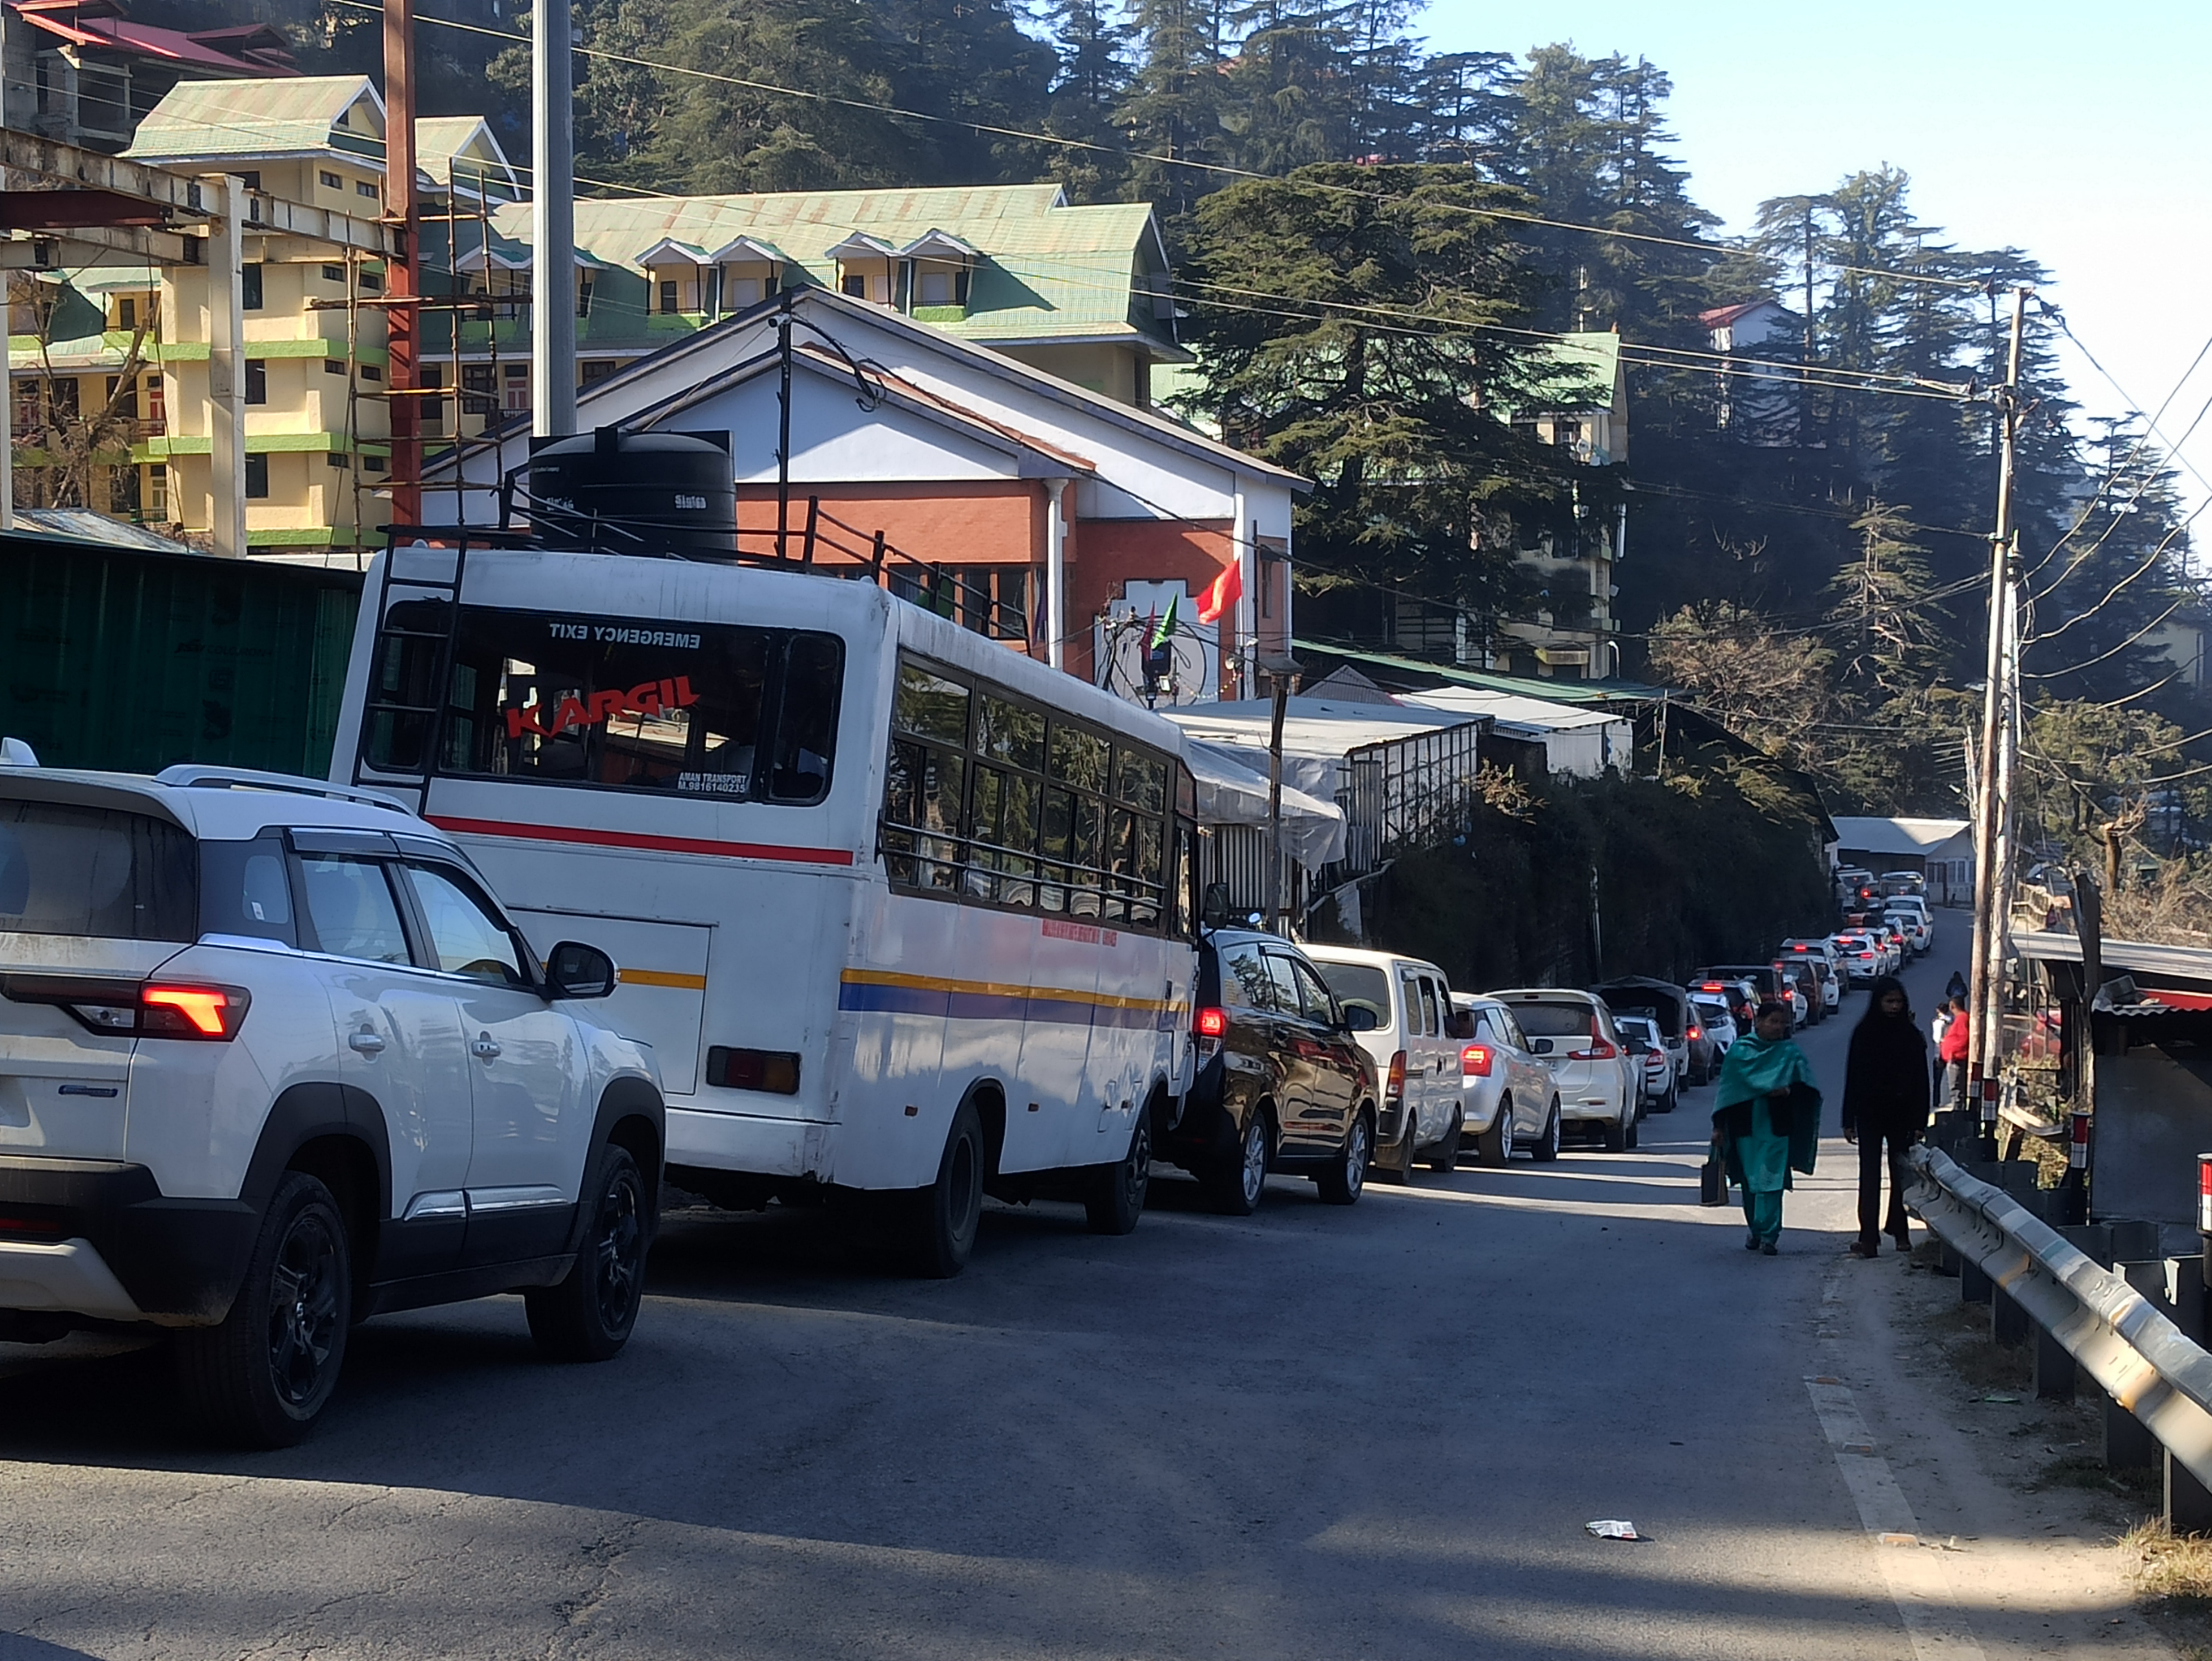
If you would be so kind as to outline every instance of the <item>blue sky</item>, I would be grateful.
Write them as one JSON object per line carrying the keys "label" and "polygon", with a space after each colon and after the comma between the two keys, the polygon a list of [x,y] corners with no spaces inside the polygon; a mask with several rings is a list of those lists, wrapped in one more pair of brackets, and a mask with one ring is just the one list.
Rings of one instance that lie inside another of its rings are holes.
{"label": "blue sky", "polygon": [[[2083,343],[2147,411],[2166,399],[2212,330],[2212,1],[2104,0],[2092,5],[2027,0],[2008,8],[1969,6],[1954,0],[1866,0],[1844,7],[1583,0],[1567,8],[1514,0],[1437,0],[1419,24],[1434,50],[1516,50],[1565,39],[1585,53],[1644,55],[1673,77],[1672,123],[1696,199],[1741,230],[1762,198],[1824,190],[1852,171],[1890,162],[1912,175],[1914,210],[1963,247],[2020,246],[2054,271],[2051,295]],[[2120,414],[2127,404],[2070,348],[2061,356],[2075,397],[2093,414]],[[2205,359],[2160,425],[2175,439],[2212,397],[2212,355]],[[2212,477],[2212,415],[2182,453]],[[2212,497],[2212,487],[2185,474],[2182,487],[2194,506]]]}

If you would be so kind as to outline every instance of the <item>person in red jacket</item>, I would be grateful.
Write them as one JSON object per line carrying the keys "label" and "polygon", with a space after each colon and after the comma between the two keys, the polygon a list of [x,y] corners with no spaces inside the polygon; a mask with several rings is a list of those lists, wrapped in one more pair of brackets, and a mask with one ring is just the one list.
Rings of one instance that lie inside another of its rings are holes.
{"label": "person in red jacket", "polygon": [[1958,1105],[1964,1090],[1967,1060],[1971,1053],[1969,1019],[1964,998],[1950,999],[1951,1016],[1938,1049],[1938,1056],[1945,1064],[1944,1100],[1948,1105]]}

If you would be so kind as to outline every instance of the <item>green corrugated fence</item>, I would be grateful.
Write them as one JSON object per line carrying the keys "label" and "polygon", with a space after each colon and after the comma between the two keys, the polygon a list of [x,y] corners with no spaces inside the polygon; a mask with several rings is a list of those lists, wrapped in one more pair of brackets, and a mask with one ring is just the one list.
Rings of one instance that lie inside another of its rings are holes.
{"label": "green corrugated fence", "polygon": [[34,533],[0,535],[0,733],[28,741],[46,765],[151,772],[185,761],[326,776],[362,579],[354,573],[111,547]]}

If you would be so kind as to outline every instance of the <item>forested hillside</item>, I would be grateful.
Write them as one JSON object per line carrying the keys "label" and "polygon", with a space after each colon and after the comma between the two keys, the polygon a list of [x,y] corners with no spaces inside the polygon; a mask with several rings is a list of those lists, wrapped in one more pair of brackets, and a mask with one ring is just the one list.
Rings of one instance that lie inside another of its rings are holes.
{"label": "forested hillside", "polygon": [[[1201,404],[1235,439],[1318,480],[1298,534],[1302,583],[1368,585],[1458,606],[1484,629],[1529,598],[1511,555],[1537,528],[1630,504],[1618,607],[1626,671],[1687,688],[1747,735],[1814,767],[1841,809],[1957,811],[1962,745],[1983,665],[1982,588],[1996,476],[1990,383],[2001,378],[2008,289],[2046,278],[2028,250],[1961,248],[1915,214],[1907,173],[1884,165],[1766,203],[1744,236],[1724,239],[1674,151],[1661,67],[1554,46],[1522,52],[1430,53],[1406,3],[1291,7],[1272,0],[1051,0],[1032,13],[997,0],[579,0],[576,162],[585,191],[713,192],[1060,179],[1078,200],[1145,199],[1158,206],[1176,260],[1184,337],[1206,356]],[[2081,427],[2055,362],[2063,318],[2032,302],[2019,512],[2033,621],[2027,656],[2033,696],[2057,714],[2032,734],[2028,760],[2052,835],[2087,834],[2109,820],[2155,821],[2162,769],[2134,792],[2085,791],[2084,711],[2105,709],[2124,730],[2095,741],[2181,758],[2209,721],[2148,635],[2165,621],[2203,621],[2173,473],[2138,421]],[[1578,468],[1489,414],[1535,397],[1550,331],[1618,330],[1630,368],[1633,442],[1626,468]],[[443,0],[442,14],[475,29],[422,25],[430,110],[490,109],[516,158],[526,160],[526,16],[484,0]],[[276,0],[308,68],[376,68],[377,15],[353,0]],[[1722,377],[1701,313],[1771,296],[1788,308],[1764,382]],[[148,0],[137,10],[206,18],[213,4]]]}

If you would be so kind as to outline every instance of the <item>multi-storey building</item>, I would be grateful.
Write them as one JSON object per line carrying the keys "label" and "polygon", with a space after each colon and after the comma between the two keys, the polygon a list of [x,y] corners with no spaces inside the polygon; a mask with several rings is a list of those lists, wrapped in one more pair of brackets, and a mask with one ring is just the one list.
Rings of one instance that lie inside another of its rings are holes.
{"label": "multi-storey building", "polygon": [[179,81],[290,76],[297,72],[289,44],[280,31],[266,23],[185,31],[134,21],[114,0],[0,0],[0,125],[83,148],[113,152],[127,146],[137,126]]}

